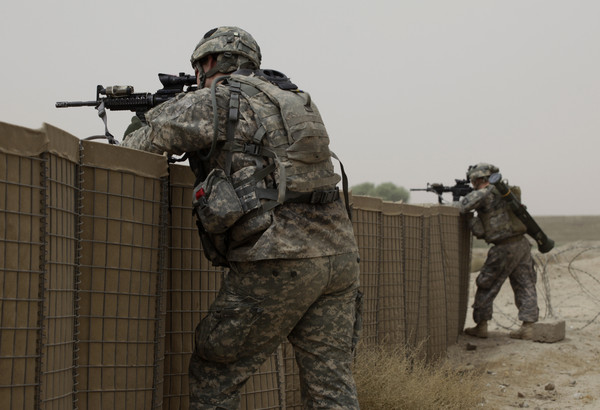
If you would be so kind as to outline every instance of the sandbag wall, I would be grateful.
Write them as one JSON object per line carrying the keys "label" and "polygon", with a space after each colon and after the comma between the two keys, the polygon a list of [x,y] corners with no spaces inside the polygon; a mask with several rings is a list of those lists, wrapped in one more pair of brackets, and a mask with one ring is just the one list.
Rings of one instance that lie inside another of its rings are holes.
{"label": "sandbag wall", "polygon": [[[193,348],[195,327],[216,296],[224,270],[212,267],[203,255],[191,211],[193,176],[186,166],[167,164],[167,158],[92,141],[83,141],[47,124],[37,131],[0,122],[0,401],[3,409],[185,409],[188,405],[187,365]],[[426,207],[386,203],[374,198],[356,197],[352,199],[354,231],[361,251],[361,281],[364,294],[363,346],[382,344],[424,345],[428,357],[442,356],[463,327],[467,308],[468,274],[470,259],[470,236],[457,210],[446,207]],[[290,344],[284,342],[245,387],[242,396],[243,409],[301,408],[298,372]]]}

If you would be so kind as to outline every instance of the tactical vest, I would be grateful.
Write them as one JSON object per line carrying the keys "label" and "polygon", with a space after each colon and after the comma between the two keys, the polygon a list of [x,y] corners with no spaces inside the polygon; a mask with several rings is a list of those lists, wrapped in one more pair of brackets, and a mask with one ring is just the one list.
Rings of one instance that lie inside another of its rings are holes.
{"label": "tactical vest", "polygon": [[[485,241],[489,243],[499,243],[506,239],[519,235],[525,234],[527,230],[526,226],[520,220],[514,213],[503,199],[499,191],[494,187],[492,193],[485,199],[485,203],[483,207],[477,209],[478,217],[481,220],[485,234]],[[520,198],[520,189],[517,187],[511,187],[511,190]]]}
{"label": "tactical vest", "polygon": [[[269,201],[276,200],[278,204],[292,201],[299,202],[326,203],[335,201],[340,197],[335,188],[341,177],[335,173],[331,158],[336,156],[329,150],[329,138],[324,124],[317,108],[312,102],[309,94],[296,89],[290,90],[293,85],[289,82],[277,85],[255,76],[233,74],[229,80],[231,92],[236,93],[238,85],[241,93],[247,100],[258,119],[260,125],[251,143],[233,143],[225,148],[234,152],[239,151],[270,158],[275,166],[273,171],[277,185],[277,191],[259,190],[258,196]],[[273,103],[267,106],[259,97],[262,92]]]}
{"label": "tactical vest", "polygon": [[[234,153],[239,152],[258,157],[266,158],[271,165],[258,169],[250,176],[234,181],[240,197],[248,208],[257,208],[256,200],[260,200],[262,210],[266,211],[286,202],[329,203],[339,199],[339,192],[335,185],[342,179],[334,171],[332,158],[338,158],[329,148],[329,137],[319,112],[308,93],[301,91],[284,75],[273,70],[259,70],[252,72],[246,70],[228,76],[227,82],[231,92],[227,130],[227,141],[223,147],[223,151],[228,152],[225,173],[231,176],[231,158]],[[234,139],[234,130],[237,122],[240,96],[246,99],[257,118],[259,127],[251,141],[238,141]],[[261,187],[260,182],[271,173],[274,177],[276,188]],[[343,176],[344,193],[347,194],[347,178],[340,162]],[[271,103],[265,104],[265,95]]]}
{"label": "tactical vest", "polygon": [[[214,117],[214,135],[211,150],[205,155],[197,154],[190,164],[197,178],[194,194],[194,212],[198,215],[201,237],[220,235],[226,235],[229,244],[241,243],[268,228],[271,222],[270,211],[281,204],[292,203],[326,204],[339,200],[339,191],[336,185],[342,179],[347,212],[350,217],[346,174],[340,161],[342,177],[335,173],[332,158],[338,158],[329,148],[329,137],[319,112],[308,93],[301,91],[284,75],[273,70],[257,71],[244,70],[214,81],[211,87]],[[215,169],[207,176],[202,172],[200,163],[209,159],[214,152],[218,137],[218,122],[216,102],[216,84],[225,80],[230,92],[229,108],[226,129],[226,141],[221,148],[226,155],[224,170]],[[258,129],[250,141],[235,138],[235,130],[239,116],[240,97],[246,99],[257,119]],[[258,158],[255,165],[248,165],[232,173],[232,158],[235,152]],[[224,254],[222,247],[218,253]]]}

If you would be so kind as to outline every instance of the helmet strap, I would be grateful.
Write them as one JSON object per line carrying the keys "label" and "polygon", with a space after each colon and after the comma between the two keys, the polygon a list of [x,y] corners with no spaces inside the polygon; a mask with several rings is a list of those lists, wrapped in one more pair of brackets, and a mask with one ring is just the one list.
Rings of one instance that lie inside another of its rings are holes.
{"label": "helmet strap", "polygon": [[219,72],[225,74],[232,70],[227,70],[229,67],[229,63],[221,60],[219,57],[216,57],[216,64],[211,68],[207,71],[205,73],[203,69],[201,72],[202,76],[201,75],[202,83],[201,85],[203,89],[207,78],[210,78]]}
{"label": "helmet strap", "polygon": [[219,67],[220,66],[216,65],[205,73],[204,74],[205,78],[209,78],[216,74],[216,73],[220,72]]}
{"label": "helmet strap", "polygon": [[207,75],[206,74],[202,65],[199,61],[198,61],[193,64],[194,69],[197,70],[198,74],[199,82],[199,87],[200,89],[205,88]]}

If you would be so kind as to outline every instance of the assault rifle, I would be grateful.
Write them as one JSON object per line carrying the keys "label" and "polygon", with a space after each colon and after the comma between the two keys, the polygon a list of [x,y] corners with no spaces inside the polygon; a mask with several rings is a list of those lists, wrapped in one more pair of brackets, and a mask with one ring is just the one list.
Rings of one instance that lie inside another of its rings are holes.
{"label": "assault rifle", "polygon": [[443,204],[443,199],[442,194],[446,192],[452,192],[453,202],[459,201],[460,197],[465,196],[474,189],[469,185],[469,181],[466,179],[455,179],[455,186],[445,186],[440,183],[427,183],[427,188],[414,189],[410,189],[410,191],[418,191],[435,192],[438,196],[438,203]]}
{"label": "assault rifle", "polygon": [[56,107],[59,108],[89,106],[94,106],[98,111],[98,116],[103,120],[105,127],[105,136],[86,138],[88,139],[103,138],[107,138],[112,145],[117,143],[112,134],[108,131],[106,114],[106,110],[130,111],[135,112],[139,119],[143,122],[145,122],[144,114],[150,109],[174,97],[181,92],[188,92],[196,90],[196,76],[180,73],[178,76],[160,73],[157,75],[164,88],[158,90],[155,94],[146,92],[142,93],[134,93],[134,86],[110,86],[105,88],[101,85],[97,85],[96,94],[96,99],[92,101],[84,101],[56,102]]}

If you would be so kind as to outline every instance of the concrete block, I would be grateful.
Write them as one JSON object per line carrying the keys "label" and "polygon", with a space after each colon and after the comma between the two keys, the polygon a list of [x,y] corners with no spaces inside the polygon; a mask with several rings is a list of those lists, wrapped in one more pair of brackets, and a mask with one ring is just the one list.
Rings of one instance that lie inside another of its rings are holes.
{"label": "concrete block", "polygon": [[536,342],[554,343],[563,340],[565,337],[565,330],[566,328],[565,321],[563,320],[550,319],[539,322],[533,323],[532,336],[532,340]]}

